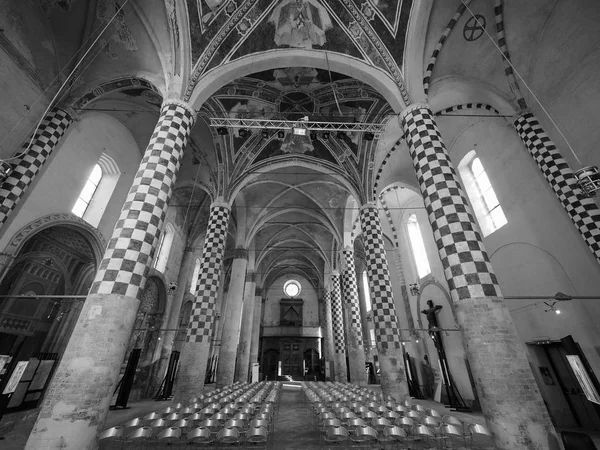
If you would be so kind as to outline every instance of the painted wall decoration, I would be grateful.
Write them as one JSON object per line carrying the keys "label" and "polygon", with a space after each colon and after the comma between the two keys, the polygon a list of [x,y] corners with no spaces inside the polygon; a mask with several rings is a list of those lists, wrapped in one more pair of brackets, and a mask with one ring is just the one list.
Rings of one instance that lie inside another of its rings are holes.
{"label": "painted wall decoration", "polygon": [[275,24],[275,32],[274,41],[277,46],[285,46],[308,49],[312,49],[314,45],[319,46],[323,46],[326,41],[325,33],[333,27],[330,17],[326,10],[317,2],[313,0],[284,0],[275,8],[268,21]]}
{"label": "painted wall decoration", "polygon": [[240,0],[188,0],[193,58],[195,66],[186,95],[190,95],[193,88],[203,74],[223,64],[250,54],[282,48],[296,48],[334,52],[354,57],[390,73],[396,81],[403,82],[401,71],[405,37],[412,4],[411,0]]}

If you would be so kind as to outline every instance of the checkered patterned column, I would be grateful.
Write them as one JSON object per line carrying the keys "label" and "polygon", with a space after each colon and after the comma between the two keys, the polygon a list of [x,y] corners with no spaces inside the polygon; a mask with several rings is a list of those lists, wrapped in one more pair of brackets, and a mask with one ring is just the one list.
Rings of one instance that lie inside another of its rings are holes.
{"label": "checkered patterned column", "polygon": [[335,272],[331,275],[332,288],[331,293],[331,303],[332,325],[334,347],[335,377],[336,381],[345,382],[347,381],[346,347],[345,338],[342,301],[341,294],[341,286],[339,273]]}
{"label": "checkered patterned column", "polygon": [[476,384],[484,414],[493,433],[496,447],[505,450],[523,448],[522,442],[530,442],[531,447],[547,448],[549,436],[555,433],[532,373],[521,341],[518,336],[509,312],[504,303],[497,280],[483,245],[480,231],[444,145],[432,113],[426,104],[413,104],[402,113],[400,119],[406,136],[421,192],[450,290],[457,322],[462,330],[465,349]]}
{"label": "checkered patterned column", "polygon": [[514,124],[517,132],[552,189],[597,261],[600,262],[600,211],[594,199],[579,197],[580,192],[578,181],[569,165],[556,148],[554,144],[541,127],[535,116],[530,112],[526,112],[515,120]]}
{"label": "checkered patterned column", "polygon": [[191,313],[187,331],[186,342],[182,345],[180,357],[180,365],[174,388],[174,396],[177,401],[182,401],[190,398],[200,392],[204,385],[205,375],[211,347],[213,322],[216,314],[215,305],[218,296],[230,211],[230,205],[219,200],[211,205],[207,230],[204,244],[195,300]]}
{"label": "checkered patterned column", "polygon": [[212,324],[215,313],[215,305],[223,262],[224,251],[227,235],[230,208],[228,204],[222,203],[213,203],[211,207],[207,231],[203,250],[195,302],[193,306],[186,338],[187,342],[206,342],[210,343]]}
{"label": "checkered patterned column", "polygon": [[18,153],[25,152],[12,172],[0,186],[0,227],[4,224],[10,214],[16,207],[25,192],[43,166],[57,144],[73,121],[68,113],[60,109],[53,109],[48,113],[35,133],[33,140],[27,139]]}
{"label": "checkered patterned column", "polygon": [[160,116],[133,182],[87,298],[41,408],[43,412],[38,418],[27,445],[30,449],[58,447],[83,449],[94,447],[96,436],[104,422],[117,381],[131,335],[150,266],[163,224],[184,149],[195,118],[195,111],[185,103],[175,100],[168,100],[162,106]]}
{"label": "checkered patterned column", "polygon": [[165,219],[168,201],[171,195],[185,146],[194,121],[194,116],[189,107],[176,101],[168,101],[163,105],[158,123],[151,138],[121,212],[90,291],[91,294],[119,294],[139,299],[141,295]]}
{"label": "checkered patterned column", "polygon": [[382,391],[385,396],[389,395],[399,400],[407,398],[409,394],[406,379],[400,333],[399,324],[396,314],[390,277],[380,220],[379,211],[375,203],[367,203],[360,208],[360,217],[367,260],[367,272],[370,289],[377,349],[381,371],[381,381]]}
{"label": "checkered patterned column", "polygon": [[362,385],[367,384],[365,368],[365,353],[363,341],[361,317],[358,294],[358,290],[354,257],[354,250],[350,247],[346,247],[342,253],[345,264],[345,268],[342,273],[344,300],[345,305],[350,314],[348,316],[347,331],[349,360],[350,382]]}

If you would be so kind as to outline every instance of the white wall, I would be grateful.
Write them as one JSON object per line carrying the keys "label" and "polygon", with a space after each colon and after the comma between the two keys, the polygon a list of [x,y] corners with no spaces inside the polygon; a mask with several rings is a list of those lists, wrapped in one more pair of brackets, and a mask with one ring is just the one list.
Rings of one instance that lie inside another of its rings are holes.
{"label": "white wall", "polygon": [[116,221],[141,159],[139,149],[127,129],[112,117],[102,114],[89,114],[84,116],[70,127],[62,141],[25,195],[18,208],[10,217],[0,240],[0,248],[4,248],[7,243],[20,228],[42,216],[53,213],[70,213],[89,175],[103,152],[112,157],[117,163],[122,174],[98,227],[103,236],[108,240],[111,235]]}

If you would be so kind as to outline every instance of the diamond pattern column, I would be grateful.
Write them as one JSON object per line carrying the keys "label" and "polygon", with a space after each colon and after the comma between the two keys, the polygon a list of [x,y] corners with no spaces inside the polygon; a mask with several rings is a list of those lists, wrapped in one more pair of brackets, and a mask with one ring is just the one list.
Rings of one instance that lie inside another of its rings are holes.
{"label": "diamond pattern column", "polygon": [[331,277],[332,284],[331,297],[331,304],[332,326],[334,349],[334,366],[335,381],[343,382],[347,382],[346,346],[345,339],[343,315],[341,292],[340,277],[339,273],[334,272]]}
{"label": "diamond pattern column", "polygon": [[65,111],[60,109],[52,109],[44,119],[35,133],[33,140],[27,139],[24,143],[19,153],[26,151],[12,172],[0,186],[0,227],[4,224],[10,214],[16,207],[22,198],[25,191],[31,184],[74,119]]}
{"label": "diamond pattern column", "polygon": [[536,117],[531,112],[527,112],[514,121],[514,125],[520,137],[563,207],[582,237],[584,241],[596,259],[600,263],[600,211],[594,199],[579,197],[580,189],[578,185],[578,181],[573,172],[552,141],[541,127]]}
{"label": "diamond pattern column", "polygon": [[343,251],[345,266],[342,276],[344,287],[343,291],[345,304],[349,311],[347,327],[349,369],[351,382],[360,385],[367,385],[365,366],[365,352],[363,340],[361,317],[358,294],[358,290],[354,257],[354,252],[352,248],[346,247]]}
{"label": "diamond pattern column", "polygon": [[200,393],[203,389],[209,355],[211,347],[212,327],[216,315],[215,304],[217,298],[223,262],[224,251],[227,235],[230,207],[226,202],[216,201],[211,204],[206,236],[203,249],[196,294],[188,325],[186,340],[181,349],[179,369],[174,388],[174,396],[176,401],[184,401]]}
{"label": "diamond pattern column", "polygon": [[439,132],[432,113],[427,105],[415,104],[406,109],[400,117],[428,215],[451,294],[457,321],[463,332],[463,342],[487,423],[493,434],[497,449],[554,448],[551,442],[556,442],[556,435],[529,365],[523,345],[518,336],[482,242],[482,237]]}
{"label": "diamond pattern column", "polygon": [[153,256],[156,249],[186,142],[194,122],[195,112],[185,103],[175,100],[167,100],[162,107],[160,117],[147,147],[93,283],[69,342],[44,399],[39,416],[27,444],[27,449],[54,448],[85,449],[94,447],[95,437],[103,427],[127,348]]}
{"label": "diamond pattern column", "polygon": [[377,350],[379,359],[381,378],[381,385],[384,396],[391,396],[398,400],[403,400],[409,396],[408,387],[406,379],[401,342],[400,328],[395,309],[391,284],[378,208],[375,203],[367,203],[360,208],[360,215],[367,260],[367,272],[370,289]]}
{"label": "diamond pattern column", "polygon": [[323,300],[324,304],[324,339],[325,345],[324,354],[327,361],[334,361],[335,355],[334,347],[333,326],[332,312],[331,297],[331,291],[325,288]]}

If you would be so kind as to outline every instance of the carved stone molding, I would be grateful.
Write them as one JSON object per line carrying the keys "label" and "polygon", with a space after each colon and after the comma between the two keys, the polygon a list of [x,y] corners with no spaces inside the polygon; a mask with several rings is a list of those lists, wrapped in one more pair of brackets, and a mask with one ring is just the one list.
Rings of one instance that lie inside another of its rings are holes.
{"label": "carved stone molding", "polygon": [[67,226],[75,228],[80,231],[89,238],[89,243],[91,246],[96,260],[96,264],[99,264],[103,256],[106,246],[106,241],[100,232],[94,227],[82,219],[70,213],[57,213],[43,216],[29,223],[19,230],[12,238],[4,250],[3,254],[16,257],[26,241],[35,234],[47,228],[59,225]]}

